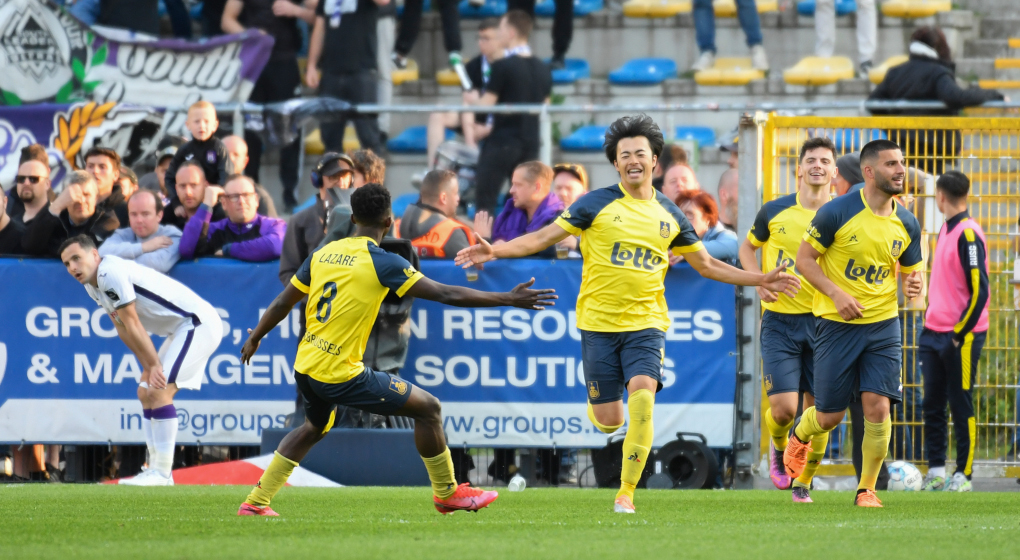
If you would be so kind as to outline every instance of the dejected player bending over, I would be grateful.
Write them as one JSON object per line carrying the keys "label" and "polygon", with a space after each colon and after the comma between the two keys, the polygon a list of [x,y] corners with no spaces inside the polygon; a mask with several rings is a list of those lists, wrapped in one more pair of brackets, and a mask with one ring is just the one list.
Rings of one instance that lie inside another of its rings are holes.
{"label": "dejected player bending over", "polygon": [[796,263],[801,275],[817,289],[812,306],[816,322],[814,380],[815,406],[806,408],[784,453],[784,462],[791,477],[797,477],[805,467],[811,440],[834,429],[842,420],[852,398],[859,392],[865,420],[862,469],[855,505],[863,507],[883,507],[875,492],[876,479],[888,450],[891,432],[890,403],[901,401],[902,387],[900,380],[902,346],[897,301],[896,264],[905,275],[904,290],[907,299],[919,296],[923,282],[920,227],[915,217],[892,198],[904,192],[905,160],[897,143],[879,139],[863,146],[860,160],[866,186],[858,193],[849,193],[824,205],[817,212],[799,247]]}
{"label": "dejected player bending over", "polygon": [[[143,406],[142,426],[151,465],[136,477],[120,480],[121,484],[143,486],[168,486],[174,484],[171,472],[179,420],[172,400],[179,389],[199,390],[208,360],[222,339],[222,321],[214,308],[185,285],[143,265],[114,256],[100,257],[94,241],[85,234],[66,239],[59,249],[61,259],[70,274],[84,286],[90,297],[109,313],[121,339],[135,355],[142,369],[137,395]],[[148,333],[167,338],[157,353]]]}
{"label": "dejected player bending over", "polygon": [[423,390],[398,377],[371,370],[362,363],[363,354],[382,301],[391,289],[400,297],[409,296],[462,307],[486,307],[509,306],[538,310],[553,304],[555,290],[531,290],[534,279],[506,293],[491,293],[436,283],[426,278],[402,257],[380,249],[378,245],[392,224],[390,195],[382,185],[369,184],[357,189],[351,197],[353,236],[326,244],[309,256],[281,294],[271,304],[242,348],[241,357],[246,364],[257,350],[260,340],[288,315],[295,305],[307,296],[307,332],[300,343],[294,367],[296,384],[305,402],[306,422],[283,438],[272,461],[239,510],[238,515],[277,515],[268,505],[304,456],[331,429],[337,404],[377,414],[406,416],[415,419],[415,445],[425,464],[433,487],[435,508],[444,514],[459,510],[476,511],[487,506],[499,496],[496,492],[473,489],[467,482],[457,487],[450,453],[445,441],[439,400]]}
{"label": "dejected player bending over", "polygon": [[622,484],[614,502],[615,513],[634,513],[633,497],[653,441],[652,415],[655,392],[660,391],[665,332],[670,324],[664,294],[664,278],[669,265],[670,249],[683,254],[688,262],[704,277],[738,285],[764,286],[770,290],[795,296],[800,283],[781,266],[766,274],[742,271],[710,257],[682,212],[652,186],[652,172],[665,143],[660,129],[649,117],[643,115],[618,119],[608,129],[604,146],[606,155],[620,174],[621,183],[584,194],[552,224],[507,243],[493,246],[476,235],[478,244],[460,251],[455,262],[465,267],[499,258],[521,257],[534,254],[572,235],[581,237],[581,250],[584,261],[582,282],[577,302],[577,326],[581,333],[583,366],[588,394],[588,417],[601,432],[612,433],[624,425],[623,393],[627,389],[630,424],[623,445]]}

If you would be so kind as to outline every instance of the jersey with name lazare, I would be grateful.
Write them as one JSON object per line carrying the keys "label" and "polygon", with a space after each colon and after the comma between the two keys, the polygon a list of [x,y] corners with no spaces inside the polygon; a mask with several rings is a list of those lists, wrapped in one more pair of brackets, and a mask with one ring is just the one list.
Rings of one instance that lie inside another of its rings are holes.
{"label": "jersey with name lazare", "polygon": [[787,271],[798,276],[801,281],[801,288],[795,298],[780,293],[776,302],[761,302],[764,308],[774,312],[788,314],[800,314],[811,313],[815,289],[804,279],[796,268],[796,256],[803,236],[816,212],[803,207],[800,203],[798,192],[765,203],[759,211],[747,236],[748,241],[756,247],[762,248],[762,270],[767,273],[783,264],[787,266]]}
{"label": "jersey with name lazare", "polygon": [[400,297],[424,276],[402,257],[379,248],[374,240],[367,237],[354,237],[331,242],[311,254],[291,280],[292,285],[308,295],[306,310],[306,333],[299,345],[294,370],[324,383],[343,383],[365,371],[362,361],[368,339],[382,302],[391,289]]}
{"label": "jersey with name lazare", "polygon": [[[898,312],[895,266],[899,262],[901,274],[909,274],[923,267],[919,223],[907,209],[895,202],[892,214],[888,216],[878,216],[867,206],[863,190],[837,198],[820,208],[803,238],[822,254],[818,262],[826,276],[845,292],[853,297],[865,308],[862,312],[863,318],[853,320],[852,323],[873,323],[897,317]],[[839,315],[832,300],[820,292],[816,292],[813,302],[813,315],[833,321],[846,322]]]}
{"label": "jersey with name lazare", "polygon": [[559,216],[555,223],[571,234],[580,236],[580,248],[583,259],[582,282],[577,302],[577,325],[579,329],[597,332],[629,332],[652,328],[666,331],[670,323],[664,293],[664,278],[669,267],[668,254],[671,249],[678,253],[691,253],[703,248],[701,242],[684,215],[674,203],[656,190],[653,198],[646,200],[636,199],[618,184],[585,194]]}

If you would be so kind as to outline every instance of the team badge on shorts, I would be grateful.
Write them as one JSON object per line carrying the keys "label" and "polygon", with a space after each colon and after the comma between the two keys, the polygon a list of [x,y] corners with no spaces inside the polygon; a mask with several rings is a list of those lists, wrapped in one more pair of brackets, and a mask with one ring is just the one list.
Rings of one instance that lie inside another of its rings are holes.
{"label": "team badge on shorts", "polygon": [[589,381],[588,384],[588,394],[590,399],[595,399],[600,396],[600,392],[596,381]]}
{"label": "team badge on shorts", "polygon": [[891,256],[895,258],[901,254],[902,246],[902,241],[898,240],[894,240],[892,243]]}
{"label": "team badge on shorts", "polygon": [[767,392],[772,390],[773,386],[771,375],[765,375],[764,378],[764,384],[766,391]]}
{"label": "team badge on shorts", "polygon": [[670,228],[669,223],[660,220],[660,236],[664,238],[668,238],[670,234]]}
{"label": "team badge on shorts", "polygon": [[389,389],[399,394],[400,395],[404,395],[407,391],[408,387],[407,383],[399,379],[395,378],[391,378],[389,386]]}

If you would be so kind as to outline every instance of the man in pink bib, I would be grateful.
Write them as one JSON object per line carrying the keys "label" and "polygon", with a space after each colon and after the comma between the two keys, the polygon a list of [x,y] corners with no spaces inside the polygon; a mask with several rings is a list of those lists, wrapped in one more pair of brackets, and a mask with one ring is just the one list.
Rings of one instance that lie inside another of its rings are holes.
{"label": "man in pink bib", "polygon": [[[939,234],[931,270],[925,326],[918,343],[924,382],[924,399],[923,403],[927,458],[929,469],[923,490],[970,491],[976,429],[972,393],[975,374],[988,327],[989,283],[985,235],[978,223],[968,215],[969,179],[960,171],[948,171],[936,182],[936,203],[946,220]],[[953,416],[957,451],[957,468],[951,479],[946,479],[947,421],[946,408],[947,400]]]}

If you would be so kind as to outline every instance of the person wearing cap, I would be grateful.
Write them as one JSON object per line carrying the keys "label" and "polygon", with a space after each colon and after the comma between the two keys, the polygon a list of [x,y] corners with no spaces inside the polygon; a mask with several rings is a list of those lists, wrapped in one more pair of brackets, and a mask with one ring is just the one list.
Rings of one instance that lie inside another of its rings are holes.
{"label": "person wearing cap", "polygon": [[164,199],[164,204],[168,204],[171,197],[167,191],[165,185],[165,178],[166,172],[173,158],[180,146],[187,142],[184,138],[179,136],[167,135],[162,138],[159,143],[155,154],[156,162],[156,166],[154,171],[146,174],[139,178],[137,183],[140,188],[146,188],[152,190],[158,190],[162,195]]}
{"label": "person wearing cap", "polygon": [[738,149],[739,133],[739,129],[732,129],[723,139],[718,148],[723,152],[728,154],[728,159],[727,163],[729,168],[736,169],[738,165],[738,160],[739,154]]}
{"label": "person wearing cap", "polygon": [[584,194],[588,192],[588,176],[584,167],[579,164],[565,163],[561,163],[554,166],[553,170],[554,176],[552,189],[556,196],[562,201],[566,209]]}
{"label": "person wearing cap", "polygon": [[139,187],[137,174],[128,166],[122,165],[120,168],[119,178],[117,182],[121,189],[122,194],[126,200],[130,198],[133,193],[138,190]]}
{"label": "person wearing cap", "polygon": [[852,190],[854,191],[859,190],[864,187],[864,181],[860,166],[860,151],[848,153],[838,158],[836,162],[838,173],[833,182],[833,185],[837,196],[841,196]]}
{"label": "person wearing cap", "polygon": [[682,147],[676,144],[669,143],[665,145],[660,156],[657,160],[653,172],[652,187],[661,192],[663,188],[667,171],[672,167],[678,164],[687,164],[689,160],[687,151]]}

